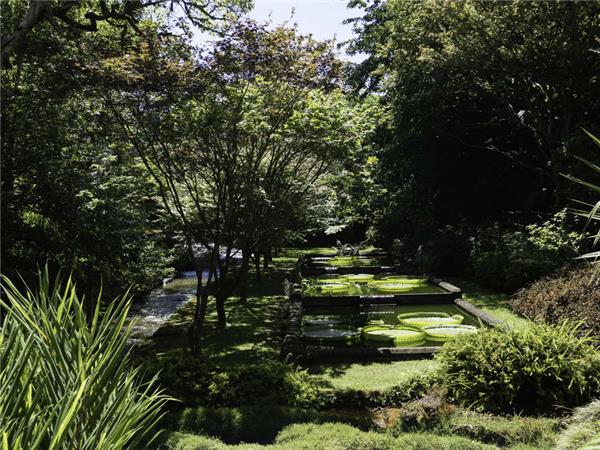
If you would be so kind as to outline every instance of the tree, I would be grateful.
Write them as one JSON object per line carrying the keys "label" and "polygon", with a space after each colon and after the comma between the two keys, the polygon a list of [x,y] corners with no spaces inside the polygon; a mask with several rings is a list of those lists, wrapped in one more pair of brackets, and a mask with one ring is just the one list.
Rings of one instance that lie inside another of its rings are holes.
{"label": "tree", "polygon": [[380,175],[390,194],[390,202],[396,203],[397,218],[384,214],[393,229],[411,215],[415,207],[430,208],[431,225],[455,223],[466,217],[472,224],[499,218],[505,210],[550,211],[563,204],[565,186],[557,175],[568,162],[565,149],[573,145],[580,126],[589,126],[598,112],[599,85],[595,80],[600,64],[595,48],[600,35],[599,8],[597,3],[532,2],[440,1],[414,2],[394,0],[387,2],[368,2],[365,6],[365,16],[354,21],[359,37],[353,44],[353,50],[369,53],[369,57],[353,74],[359,86],[382,92],[394,113],[393,138],[380,158],[385,169]]}
{"label": "tree", "polygon": [[130,32],[141,33],[140,22],[152,11],[160,10],[176,17],[178,14],[191,24],[204,30],[215,29],[216,22],[232,14],[237,15],[249,8],[250,2],[243,0],[222,3],[218,2],[193,0],[10,0],[3,7],[3,31],[8,32],[1,37],[1,63],[4,68],[10,67],[10,57],[16,54],[20,58],[27,52],[28,41],[33,33],[47,24],[71,34],[74,38],[82,32],[95,33],[104,26],[112,27],[119,31],[121,39]]}
{"label": "tree", "polygon": [[[295,208],[301,209],[313,187],[337,158],[356,143],[354,129],[350,126],[353,107],[336,85],[336,62],[328,46],[298,35],[293,30],[278,28],[271,32],[251,22],[236,23],[229,35],[198,61],[180,59],[176,49],[154,43],[145,47],[133,58],[107,61],[103,73],[118,77],[119,88],[106,97],[124,129],[126,138],[139,154],[158,185],[166,212],[184,236],[190,255],[195,261],[197,276],[197,308],[190,334],[192,350],[199,351],[199,338],[210,293],[214,293],[220,328],[226,326],[225,302],[239,283],[231,279],[232,253],[236,247],[243,249],[244,259],[240,275],[243,283],[247,274],[250,253],[257,255],[290,225],[287,214]],[[193,249],[202,246],[202,258]],[[207,272],[207,280],[202,284],[202,272]]]}
{"label": "tree", "polygon": [[[86,68],[97,59],[122,52],[111,33],[87,35],[79,41],[73,42],[51,32],[38,38],[38,44],[49,51],[33,51],[21,66],[1,71],[2,139],[1,143],[2,185],[1,263],[4,274],[14,276],[18,272],[27,279],[35,277],[36,265],[42,265],[49,259],[52,271],[61,266],[75,273],[83,289],[96,292],[102,282],[109,293],[123,292],[131,283],[138,292],[154,287],[166,275],[165,269],[168,264],[164,242],[169,235],[156,213],[155,187],[138,157],[120,142],[119,129],[107,113],[97,92],[104,89]],[[51,45],[55,38],[60,40],[60,51]]]}

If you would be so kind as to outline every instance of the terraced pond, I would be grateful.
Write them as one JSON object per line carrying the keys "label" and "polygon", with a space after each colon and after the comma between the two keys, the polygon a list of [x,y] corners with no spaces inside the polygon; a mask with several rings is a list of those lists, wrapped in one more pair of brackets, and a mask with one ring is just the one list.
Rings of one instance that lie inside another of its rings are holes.
{"label": "terraced pond", "polygon": [[414,294],[437,293],[445,293],[443,289],[424,278],[409,276],[389,274],[360,274],[338,275],[326,275],[318,277],[310,277],[305,279],[305,295],[314,296],[339,296],[372,295]]}
{"label": "terraced pond", "polygon": [[437,346],[463,332],[474,332],[480,325],[479,321],[454,304],[434,304],[432,305],[375,305],[356,307],[312,308],[303,315],[302,322],[303,339],[308,342],[334,346],[367,346],[374,347],[391,346],[402,347]]}

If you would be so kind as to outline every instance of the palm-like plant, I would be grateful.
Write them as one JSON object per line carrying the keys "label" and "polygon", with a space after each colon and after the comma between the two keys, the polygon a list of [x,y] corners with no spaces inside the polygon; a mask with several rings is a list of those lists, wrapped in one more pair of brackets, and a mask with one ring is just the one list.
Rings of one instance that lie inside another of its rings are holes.
{"label": "palm-like plant", "polygon": [[[591,233],[590,237],[593,239],[593,247],[597,247],[600,242],[600,213],[600,199],[594,204],[577,200],[578,207],[570,209],[572,213],[586,218],[586,225],[585,229]],[[599,194],[600,196],[600,186],[595,184],[570,175],[563,175],[568,179],[577,183]],[[600,251],[593,251],[579,257],[581,258],[591,260],[598,265],[600,271]],[[574,157],[600,175],[600,166],[577,156]],[[600,148],[600,139],[587,131],[588,130],[584,130],[587,135],[593,140],[596,145]]]}
{"label": "palm-like plant", "polygon": [[101,309],[98,298],[92,318],[85,315],[83,298],[79,298],[70,277],[63,286],[58,278],[52,284],[47,269],[40,271],[38,288],[35,292],[28,288],[21,292],[8,278],[2,277],[2,295],[0,306],[6,313],[0,329],[0,448],[4,450],[69,449],[90,450],[132,448],[148,445],[157,436],[156,427],[162,415],[161,410],[168,399],[156,389],[154,380],[146,384],[140,383],[138,369],[129,369],[126,344],[132,328],[126,322],[130,301],[125,297],[113,302],[105,309]]}

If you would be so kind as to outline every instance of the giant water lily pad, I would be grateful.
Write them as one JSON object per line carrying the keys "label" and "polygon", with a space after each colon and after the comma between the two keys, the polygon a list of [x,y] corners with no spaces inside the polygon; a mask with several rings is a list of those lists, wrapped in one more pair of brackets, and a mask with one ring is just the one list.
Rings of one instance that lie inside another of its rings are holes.
{"label": "giant water lily pad", "polygon": [[393,275],[382,278],[382,279],[375,282],[382,283],[397,283],[409,285],[428,285],[428,278],[412,278],[404,277]]}
{"label": "giant water lily pad", "polygon": [[348,282],[357,283],[367,283],[374,279],[374,275],[370,274],[350,274],[352,275],[347,275],[342,278],[345,278]]}
{"label": "giant water lily pad", "polygon": [[368,285],[369,288],[374,289],[381,292],[398,293],[411,291],[415,286],[411,284],[407,284],[394,282],[385,281],[387,282],[370,282]]}
{"label": "giant water lily pad", "polygon": [[344,292],[348,290],[351,284],[347,283],[327,283],[325,284],[321,284],[320,286],[321,292],[326,293],[335,293]]}
{"label": "giant water lily pad", "polygon": [[447,325],[460,324],[464,319],[463,315],[456,314],[451,316],[447,313],[441,312],[416,312],[414,313],[407,313],[398,315],[397,318],[402,325],[407,325],[419,327],[424,327],[432,325]]}
{"label": "giant water lily pad", "polygon": [[320,278],[315,281],[319,284],[343,284],[347,282],[345,277],[335,277],[333,278]]}
{"label": "giant water lily pad", "polygon": [[425,333],[420,329],[413,327],[408,327],[374,326],[363,328],[363,336],[366,341],[385,343],[389,345],[392,344],[396,346],[415,345],[421,344],[425,339]]}
{"label": "giant water lily pad", "polygon": [[346,322],[340,319],[326,318],[314,318],[312,319],[306,319],[302,322],[305,326],[314,327],[329,327],[337,325],[342,325]]}
{"label": "giant water lily pad", "polygon": [[354,256],[338,256],[330,259],[327,263],[332,266],[346,267],[355,266],[369,266],[374,264],[375,260],[371,258],[358,257]]}
{"label": "giant water lily pad", "polygon": [[452,325],[433,325],[424,327],[423,329],[425,332],[428,339],[436,341],[443,341],[441,342],[452,340],[457,336],[462,334],[471,333],[477,332],[477,327],[468,325],[456,324]]}

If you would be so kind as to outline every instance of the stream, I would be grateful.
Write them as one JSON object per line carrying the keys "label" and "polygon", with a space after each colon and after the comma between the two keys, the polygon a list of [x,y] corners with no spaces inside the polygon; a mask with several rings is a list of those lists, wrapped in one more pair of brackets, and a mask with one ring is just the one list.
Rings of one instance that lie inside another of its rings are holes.
{"label": "stream", "polygon": [[[135,342],[150,337],[182,306],[195,296],[196,284],[196,271],[181,272],[178,278],[173,279],[162,286],[153,290],[141,300],[133,304],[130,311],[129,316],[133,323],[133,327],[131,339]],[[204,279],[208,274],[203,274]]]}

